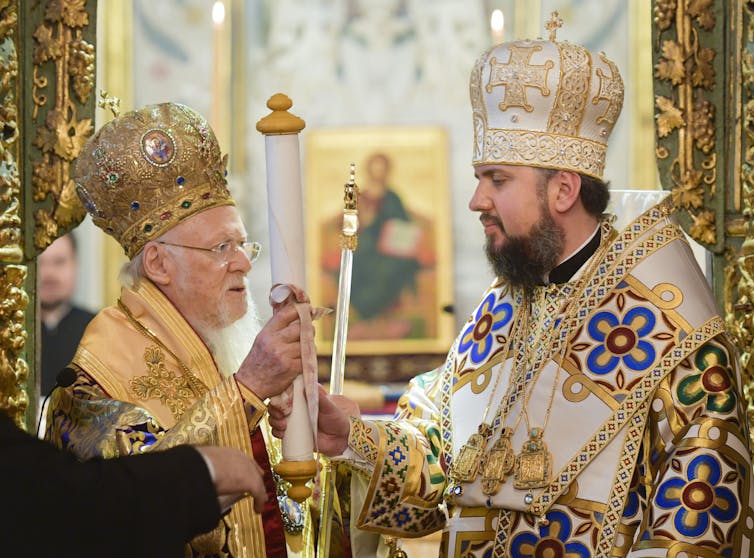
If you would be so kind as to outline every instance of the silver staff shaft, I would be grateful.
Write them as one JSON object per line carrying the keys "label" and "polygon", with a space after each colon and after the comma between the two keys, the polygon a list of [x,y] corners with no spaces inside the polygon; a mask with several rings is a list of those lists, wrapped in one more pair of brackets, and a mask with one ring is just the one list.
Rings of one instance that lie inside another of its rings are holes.
{"label": "silver staff shaft", "polygon": [[[358,188],[355,182],[355,165],[351,163],[349,182],[344,187],[344,206],[341,239],[342,247],[335,322],[335,327],[331,367],[330,394],[342,394],[345,368],[345,349],[347,337],[352,275],[353,253],[358,243]],[[332,460],[327,460],[323,466],[322,480],[323,494],[321,506],[321,517],[318,541],[317,556],[328,557],[333,537],[333,523],[337,523],[337,528],[345,537],[342,512],[337,491],[337,474]]]}
{"label": "silver staff shaft", "polygon": [[333,347],[331,366],[330,394],[342,394],[345,368],[345,349],[347,337],[352,276],[353,254],[357,247],[358,241],[358,187],[355,182],[355,166],[352,162],[350,170],[350,178],[344,187],[344,205],[341,238],[342,249],[340,267]]}
{"label": "silver staff shaft", "polygon": [[348,329],[348,317],[350,302],[353,256],[353,251],[349,249],[343,249],[341,253],[340,271],[338,289],[338,295],[335,322],[335,328],[331,366],[330,389],[331,394],[342,394],[346,356],[345,351]]}

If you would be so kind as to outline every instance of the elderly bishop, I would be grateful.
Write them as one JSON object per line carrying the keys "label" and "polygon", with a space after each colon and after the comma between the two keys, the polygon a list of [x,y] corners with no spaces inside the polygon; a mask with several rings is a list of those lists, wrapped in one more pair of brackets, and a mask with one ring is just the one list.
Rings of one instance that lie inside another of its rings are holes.
{"label": "elderly bishop", "polygon": [[[117,304],[100,312],[88,327],[70,366],[76,374],[72,386],[55,390],[49,410],[47,439],[83,458],[120,456],[159,450],[186,443],[236,447],[251,456],[263,467],[269,497],[263,513],[256,513],[250,498],[237,503],[214,530],[193,540],[185,556],[313,556],[312,529],[306,509],[286,498],[286,485],[269,467],[279,461],[279,445],[269,442],[265,400],[286,390],[301,370],[300,343],[301,325],[293,305],[280,307],[260,331],[246,280],[259,251],[259,244],[250,240],[226,183],[226,160],[207,121],[187,106],[171,103],[150,106],[119,116],[95,133],[76,162],[75,182],[80,197],[95,224],[118,241],[130,260],[121,271],[122,291]],[[148,525],[134,525],[134,538],[141,529],[169,529],[170,517],[163,517]],[[131,490],[160,491],[160,478],[151,485],[127,487]]]}

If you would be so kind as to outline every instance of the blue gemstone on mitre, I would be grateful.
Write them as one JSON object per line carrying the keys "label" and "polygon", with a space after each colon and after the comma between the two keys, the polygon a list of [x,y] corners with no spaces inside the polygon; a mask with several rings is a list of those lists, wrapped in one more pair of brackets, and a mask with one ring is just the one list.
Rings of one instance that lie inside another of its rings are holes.
{"label": "blue gemstone on mitre", "polygon": [[180,186],[182,186],[185,182],[185,178],[181,176],[180,176],[176,178],[176,183]]}
{"label": "blue gemstone on mitre", "polygon": [[141,207],[140,206],[139,202],[135,201],[134,201],[132,202],[131,202],[130,206],[132,210],[137,210]]}
{"label": "blue gemstone on mitre", "polygon": [[146,224],[144,227],[144,231],[146,232],[150,232],[153,228],[154,227],[150,224]]}

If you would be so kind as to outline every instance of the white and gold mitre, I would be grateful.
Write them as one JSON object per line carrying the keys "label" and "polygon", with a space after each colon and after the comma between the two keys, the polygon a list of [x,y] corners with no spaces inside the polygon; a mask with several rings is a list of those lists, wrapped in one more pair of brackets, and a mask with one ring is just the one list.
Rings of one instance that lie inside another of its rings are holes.
{"label": "white and gold mitre", "polygon": [[473,164],[508,164],[569,170],[602,179],[606,156],[607,141],[623,105],[624,86],[617,66],[602,53],[596,54],[579,45],[556,41],[552,32],[549,40],[518,40],[497,45],[489,49],[477,60],[470,77],[470,92],[473,114],[474,136]]}

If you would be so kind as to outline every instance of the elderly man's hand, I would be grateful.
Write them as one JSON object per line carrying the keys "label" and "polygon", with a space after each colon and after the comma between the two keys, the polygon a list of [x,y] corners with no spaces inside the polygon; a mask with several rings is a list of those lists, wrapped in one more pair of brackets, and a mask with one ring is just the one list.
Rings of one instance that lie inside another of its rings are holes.
{"label": "elderly man's hand", "polygon": [[262,513],[264,505],[268,498],[265,489],[262,469],[254,460],[238,449],[212,446],[204,446],[196,448],[211,465],[214,473],[214,484],[221,510],[225,510],[238,500],[251,495],[254,500],[254,508],[257,513]]}
{"label": "elderly man's hand", "polygon": [[293,380],[302,370],[300,339],[300,322],[295,307],[290,304],[278,310],[258,334],[250,351],[235,375],[236,379],[253,392],[262,400],[281,393],[286,390]]}
{"label": "elderly man's hand", "polygon": [[[358,405],[347,397],[339,395],[329,395],[320,384],[319,389],[318,449],[325,455],[334,456],[342,454],[347,447],[350,430],[350,417],[360,417],[360,411]],[[292,408],[292,399],[289,393],[282,397],[271,400],[268,409],[269,420],[273,435],[282,439],[287,427],[287,418]]]}

